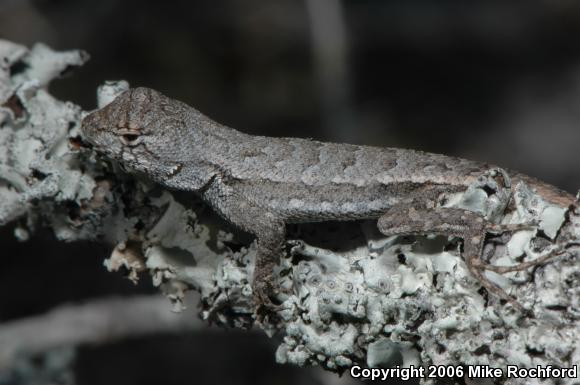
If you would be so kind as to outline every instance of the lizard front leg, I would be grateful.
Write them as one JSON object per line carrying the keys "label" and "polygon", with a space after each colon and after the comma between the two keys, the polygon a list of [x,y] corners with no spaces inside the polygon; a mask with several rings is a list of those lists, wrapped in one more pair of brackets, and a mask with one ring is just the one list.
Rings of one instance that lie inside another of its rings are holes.
{"label": "lizard front leg", "polygon": [[285,223],[274,214],[252,202],[240,194],[233,188],[226,185],[220,179],[216,179],[204,194],[204,197],[219,214],[236,227],[256,237],[257,247],[252,287],[256,305],[257,313],[262,310],[273,310],[279,308],[271,301],[276,292],[276,283],[274,277],[274,269],[281,256],[286,235],[285,230]]}
{"label": "lizard front leg", "polygon": [[[434,234],[458,237],[463,239],[463,253],[468,270],[489,292],[507,301],[519,310],[523,310],[522,306],[502,289],[489,280],[482,272],[487,269],[494,270],[494,266],[484,263],[481,258],[485,237],[488,232],[494,233],[519,230],[530,226],[502,226],[494,224],[488,221],[480,214],[467,210],[456,208],[439,207],[428,209],[417,203],[416,205],[402,204],[393,206],[378,219],[378,228],[386,236],[401,235],[411,235]],[[526,263],[513,269],[519,270],[531,266]]]}

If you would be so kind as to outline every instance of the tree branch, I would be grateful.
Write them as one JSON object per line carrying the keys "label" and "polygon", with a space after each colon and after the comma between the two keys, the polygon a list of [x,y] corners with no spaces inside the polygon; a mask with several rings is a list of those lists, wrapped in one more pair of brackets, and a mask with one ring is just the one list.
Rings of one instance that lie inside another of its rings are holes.
{"label": "tree branch", "polygon": [[134,297],[102,299],[79,305],[69,305],[58,307],[45,314],[0,324],[0,371],[10,366],[20,355],[27,356],[46,352],[55,349],[90,344],[101,344],[126,338],[151,334],[199,330],[204,325],[189,314],[177,314],[169,311],[167,300],[162,296],[136,296]]}
{"label": "tree branch", "polygon": [[[468,272],[456,241],[445,237],[416,236],[383,238],[373,222],[304,225],[294,230],[288,257],[281,260],[277,278],[280,287],[288,290],[279,296],[283,308],[276,319],[267,320],[261,326],[268,333],[282,331],[285,336],[277,351],[277,361],[301,365],[319,365],[334,371],[343,371],[356,363],[369,366],[412,365],[489,365],[493,367],[551,365],[567,367],[580,363],[580,302],[578,248],[580,213],[576,205],[564,208],[545,201],[522,182],[516,187],[512,206],[496,220],[503,225],[535,224],[530,228],[488,238],[485,249],[486,262],[507,266],[544,257],[553,250],[559,254],[538,267],[501,275],[490,272],[486,275],[531,311],[527,315],[487,294]],[[111,244],[113,251],[107,265],[112,271],[125,267],[134,281],[146,271],[179,310],[187,290],[194,289],[201,293],[202,317],[223,324],[249,328],[254,323],[251,285],[255,247],[240,237],[222,230],[224,223],[194,198],[170,193],[155,185],[130,178],[115,165],[103,161],[83,145],[78,128],[84,113],[78,106],[54,99],[45,87],[66,68],[81,65],[88,57],[79,51],[57,53],[42,45],[28,49],[0,40],[0,224],[17,222],[16,236],[23,240],[43,222],[52,228],[58,240],[100,240]],[[484,185],[474,185],[447,205],[483,212],[489,197]],[[102,86],[98,95],[101,106],[129,85],[120,81]],[[152,312],[159,317],[158,303],[150,310],[145,301],[134,314]],[[96,340],[100,337],[84,330],[75,339]],[[10,342],[13,347],[32,343],[23,339]],[[101,320],[102,330],[108,329],[106,320]],[[88,316],[100,320],[93,311]],[[28,323],[17,327],[32,328]]]}

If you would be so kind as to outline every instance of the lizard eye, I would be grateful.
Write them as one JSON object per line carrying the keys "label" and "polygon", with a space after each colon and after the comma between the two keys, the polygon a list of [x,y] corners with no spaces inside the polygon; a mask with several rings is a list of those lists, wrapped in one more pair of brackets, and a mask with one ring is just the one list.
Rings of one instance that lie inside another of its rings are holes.
{"label": "lizard eye", "polygon": [[133,133],[127,133],[120,136],[122,142],[126,145],[130,146],[134,146],[138,145],[141,141],[141,136],[137,134]]}

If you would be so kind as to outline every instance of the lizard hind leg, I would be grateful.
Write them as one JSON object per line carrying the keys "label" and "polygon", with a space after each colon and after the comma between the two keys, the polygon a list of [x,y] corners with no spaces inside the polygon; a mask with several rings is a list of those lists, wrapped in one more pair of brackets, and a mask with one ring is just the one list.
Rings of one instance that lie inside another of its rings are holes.
{"label": "lizard hind leg", "polygon": [[478,213],[458,208],[437,207],[432,209],[428,209],[421,205],[400,204],[390,208],[379,218],[377,226],[382,233],[387,236],[400,235],[413,235],[432,234],[453,236],[463,238],[463,253],[468,270],[480,283],[487,291],[507,301],[519,310],[524,310],[521,305],[501,288],[487,278],[483,273],[487,266],[481,259],[485,237],[488,227],[493,226]]}

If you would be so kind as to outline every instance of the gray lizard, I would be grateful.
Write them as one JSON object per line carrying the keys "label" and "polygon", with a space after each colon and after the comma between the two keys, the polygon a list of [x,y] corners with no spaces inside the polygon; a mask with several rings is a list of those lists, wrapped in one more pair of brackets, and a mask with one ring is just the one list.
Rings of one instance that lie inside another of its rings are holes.
{"label": "gray lizard", "polygon": [[508,173],[492,165],[441,155],[405,149],[326,143],[308,139],[253,136],[219,124],[188,105],[171,99],[152,89],[136,88],[124,92],[107,106],[90,114],[83,120],[81,130],[86,140],[99,152],[120,163],[133,172],[141,173],[168,188],[189,191],[197,194],[222,217],[257,238],[257,256],[253,284],[257,305],[273,306],[272,298],[275,293],[273,270],[283,251],[286,224],[334,220],[350,220],[378,218],[378,229],[385,235],[436,233],[462,238],[464,257],[469,270],[487,290],[521,308],[515,300],[485,277],[482,271],[489,270],[503,273],[527,268],[543,261],[532,261],[509,267],[502,267],[485,264],[480,258],[486,233],[499,233],[510,229],[493,223],[481,214],[461,209],[441,206],[453,194],[464,191],[479,178],[486,178],[492,181],[490,194],[507,191],[507,198],[499,201],[499,210],[503,210],[509,201],[512,182],[524,181],[546,200],[564,206],[574,203],[573,196],[556,188],[519,173]]}

